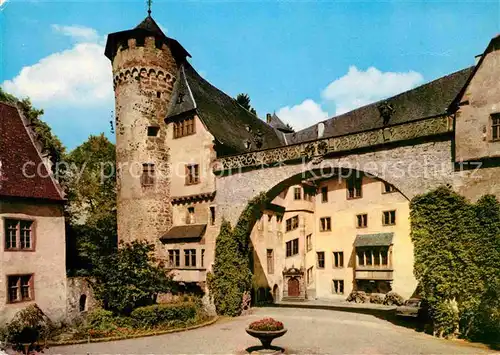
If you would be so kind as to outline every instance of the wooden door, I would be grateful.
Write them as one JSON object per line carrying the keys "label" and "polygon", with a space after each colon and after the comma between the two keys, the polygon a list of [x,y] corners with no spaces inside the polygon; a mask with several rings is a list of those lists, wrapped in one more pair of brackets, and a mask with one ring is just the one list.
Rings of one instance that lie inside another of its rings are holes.
{"label": "wooden door", "polygon": [[299,281],[297,278],[293,277],[288,280],[288,296],[292,297],[296,297],[300,296],[300,288]]}

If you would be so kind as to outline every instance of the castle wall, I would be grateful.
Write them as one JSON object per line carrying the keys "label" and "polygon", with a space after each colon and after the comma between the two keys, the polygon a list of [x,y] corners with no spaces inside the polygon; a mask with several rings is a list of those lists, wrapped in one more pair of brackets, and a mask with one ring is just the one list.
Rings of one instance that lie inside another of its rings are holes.
{"label": "castle wall", "polygon": [[[0,243],[5,246],[5,219],[33,221],[32,230],[32,240],[34,247],[34,251],[6,251],[3,246],[0,255],[0,288],[5,291],[0,293],[0,324],[6,323],[20,310],[31,304],[36,303],[41,309],[52,321],[57,322],[65,320],[66,316],[66,299],[65,224],[62,205],[40,202],[0,200]],[[15,303],[8,303],[8,275],[14,275],[32,275],[32,294],[33,300]]]}
{"label": "castle wall", "polygon": [[[158,245],[158,238],[172,225],[172,213],[169,199],[170,195],[170,152],[166,144],[167,132],[164,121],[177,73],[177,66],[169,48],[165,45],[160,49],[156,49],[154,37],[147,37],[144,46],[136,46],[136,39],[129,39],[127,48],[119,48],[113,63],[116,115],[117,197],[118,219],[118,236],[120,241],[130,241],[136,239],[146,239]],[[154,184],[146,187],[141,182],[143,171],[143,164],[154,164]],[[148,135],[148,127],[157,127],[157,135]]]}

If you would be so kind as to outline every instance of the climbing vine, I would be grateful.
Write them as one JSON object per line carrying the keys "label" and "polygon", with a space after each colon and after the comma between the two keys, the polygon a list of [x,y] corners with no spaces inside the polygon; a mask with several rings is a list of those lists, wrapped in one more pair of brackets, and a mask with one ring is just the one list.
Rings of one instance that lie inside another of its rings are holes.
{"label": "climbing vine", "polygon": [[235,227],[231,229],[231,225],[227,220],[222,222],[220,231],[216,241],[215,257],[213,271],[207,277],[208,286],[218,314],[232,316],[237,316],[241,314],[244,295],[250,291],[251,287],[252,275],[250,261],[250,236],[251,230],[256,220],[261,216],[263,208],[269,200],[266,195],[263,193],[250,201],[240,217]]}
{"label": "climbing vine", "polygon": [[434,191],[416,197],[412,200],[410,213],[412,230],[411,236],[414,246],[414,273],[421,287],[422,295],[429,304],[430,314],[434,328],[434,334],[440,336],[459,336],[489,342],[500,338],[500,275],[500,205],[494,196],[484,196],[476,204],[472,204],[445,186]]}

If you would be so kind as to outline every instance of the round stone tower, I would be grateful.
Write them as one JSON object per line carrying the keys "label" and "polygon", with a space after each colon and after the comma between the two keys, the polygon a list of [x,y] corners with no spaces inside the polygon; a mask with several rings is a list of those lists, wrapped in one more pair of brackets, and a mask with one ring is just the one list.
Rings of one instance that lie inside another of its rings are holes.
{"label": "round stone tower", "polygon": [[127,242],[138,239],[145,239],[157,244],[160,236],[170,228],[172,221],[172,213],[170,203],[170,182],[169,152],[166,145],[166,129],[164,121],[169,105],[179,66],[190,55],[178,42],[165,36],[152,17],[148,15],[135,29],[109,34],[106,45],[105,54],[112,62],[113,84],[115,93],[117,190],[118,239]]}

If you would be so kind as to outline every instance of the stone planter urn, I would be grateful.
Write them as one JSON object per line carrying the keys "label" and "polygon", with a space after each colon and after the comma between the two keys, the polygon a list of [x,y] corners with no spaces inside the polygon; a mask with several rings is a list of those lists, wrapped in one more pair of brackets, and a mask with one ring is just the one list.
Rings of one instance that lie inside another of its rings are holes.
{"label": "stone planter urn", "polygon": [[284,335],[287,331],[285,328],[280,330],[272,331],[260,331],[249,329],[251,328],[246,328],[246,332],[250,335],[260,340],[262,345],[264,349],[269,349],[271,348],[271,344],[273,340]]}
{"label": "stone planter urn", "polygon": [[246,328],[246,332],[253,337],[259,339],[264,349],[272,349],[271,344],[273,340],[284,335],[288,331],[284,327],[282,323],[271,318],[266,318],[254,322],[250,324],[248,328]]}

